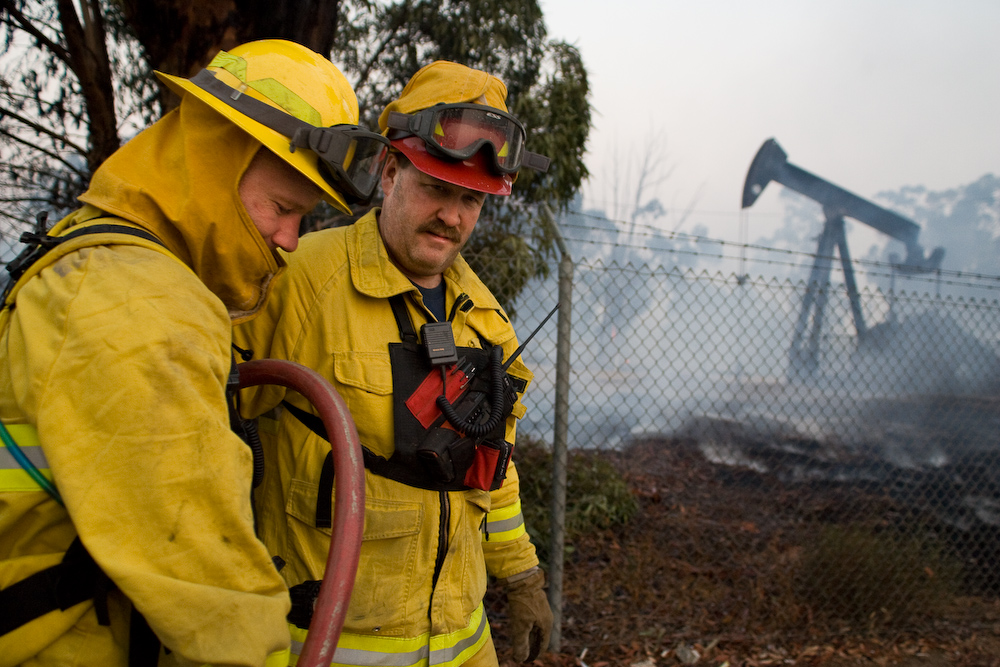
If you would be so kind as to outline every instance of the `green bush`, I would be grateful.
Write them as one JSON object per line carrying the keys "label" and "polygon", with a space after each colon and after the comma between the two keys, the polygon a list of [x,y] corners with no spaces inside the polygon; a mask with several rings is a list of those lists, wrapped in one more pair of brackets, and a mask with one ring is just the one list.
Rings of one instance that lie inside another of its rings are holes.
{"label": "green bush", "polygon": [[961,565],[946,554],[929,538],[859,527],[825,526],[813,543],[805,548],[799,572],[798,592],[803,602],[817,614],[855,624],[898,626],[919,617],[934,613],[954,598],[960,586]]}
{"label": "green bush", "polygon": [[[571,450],[568,454],[565,529],[566,553],[570,552],[575,538],[593,531],[627,523],[638,511],[638,504],[618,470],[596,451]],[[526,526],[543,564],[547,566],[550,554],[553,457],[550,447],[545,443],[522,436],[517,442],[514,457],[520,478],[520,493]]]}

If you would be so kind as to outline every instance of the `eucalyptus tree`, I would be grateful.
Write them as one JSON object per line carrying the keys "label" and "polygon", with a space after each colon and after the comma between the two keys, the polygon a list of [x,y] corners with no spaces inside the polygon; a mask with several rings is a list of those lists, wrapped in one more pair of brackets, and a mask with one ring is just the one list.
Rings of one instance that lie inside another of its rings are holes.
{"label": "eucalyptus tree", "polygon": [[590,126],[587,74],[578,51],[572,45],[547,40],[543,16],[537,0],[400,0],[393,2],[364,0],[131,0],[0,0],[0,137],[0,233],[8,243],[43,209],[56,217],[73,208],[93,171],[124,141],[176,105],[177,100],[151,76],[154,70],[190,77],[219,51],[253,39],[280,38],[294,40],[330,57],[355,85],[365,124],[373,128],[381,108],[399,92],[416,69],[436,59],[452,60],[492,72],[508,83],[510,109],[526,124],[529,149],[554,159],[547,174],[522,172],[512,197],[494,199],[484,212],[468,251],[476,268],[483,272],[502,301],[509,303],[530,277],[544,272],[554,246],[546,212],[564,209],[588,174],[582,159]]}

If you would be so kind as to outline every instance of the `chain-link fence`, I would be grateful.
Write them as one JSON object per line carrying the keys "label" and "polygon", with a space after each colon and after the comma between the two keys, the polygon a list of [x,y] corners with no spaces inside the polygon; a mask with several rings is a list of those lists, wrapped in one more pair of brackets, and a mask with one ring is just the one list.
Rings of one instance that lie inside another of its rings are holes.
{"label": "chain-link fence", "polygon": [[[578,260],[572,271],[572,326],[563,330],[570,336],[566,437],[570,451],[595,450],[616,463],[648,506],[659,502],[668,524],[655,523],[642,512],[627,527],[633,534],[649,530],[652,548],[668,550],[670,572],[646,571],[636,562],[635,609],[649,609],[644,597],[678,595],[700,598],[710,608],[721,596],[711,586],[746,592],[736,603],[750,628],[753,615],[781,616],[789,628],[820,615],[862,625],[932,618],[942,603],[960,596],[1000,597],[1000,534],[1000,303],[995,299],[962,299],[867,288],[852,304],[843,285],[819,285]],[[523,352],[535,375],[518,433],[551,443],[556,433],[558,327],[549,323]],[[559,284],[554,276],[525,290],[514,305],[517,332],[523,340],[559,299]],[[744,550],[742,562],[734,565],[732,551]],[[715,572],[715,583],[705,584],[704,572]],[[684,521],[685,512],[699,514],[699,521]],[[808,302],[823,308],[804,312]]]}

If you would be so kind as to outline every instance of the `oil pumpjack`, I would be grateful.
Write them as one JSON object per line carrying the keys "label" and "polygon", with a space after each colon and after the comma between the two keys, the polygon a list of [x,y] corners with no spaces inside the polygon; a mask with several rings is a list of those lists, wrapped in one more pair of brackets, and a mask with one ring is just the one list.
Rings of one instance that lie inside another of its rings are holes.
{"label": "oil pumpjack", "polygon": [[[775,181],[819,203],[823,209],[825,221],[789,352],[789,376],[808,377],[813,375],[819,364],[819,343],[835,246],[839,255],[859,343],[864,341],[867,332],[847,242],[844,217],[849,217],[867,225],[903,243],[907,253],[901,262],[894,262],[893,270],[902,273],[927,273],[939,270],[945,249],[937,247],[927,256],[918,241],[920,229],[917,223],[851,193],[788,162],[786,153],[773,138],[765,142],[754,157],[747,175],[742,195],[742,208],[748,208],[755,202],[769,182]],[[808,339],[805,334],[811,319]]]}

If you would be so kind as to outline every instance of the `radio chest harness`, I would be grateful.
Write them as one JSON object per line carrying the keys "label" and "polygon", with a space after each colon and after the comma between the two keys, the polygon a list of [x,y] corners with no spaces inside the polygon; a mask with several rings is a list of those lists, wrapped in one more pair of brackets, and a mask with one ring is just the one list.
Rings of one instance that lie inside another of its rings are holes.
{"label": "radio chest harness", "polygon": [[[393,384],[394,453],[387,459],[363,446],[364,466],[374,473],[414,487],[438,491],[458,491],[472,488],[495,490],[502,485],[513,446],[504,439],[507,419],[520,392],[526,387],[524,381],[505,372],[531,339],[557,310],[557,305],[506,362],[502,362],[502,347],[484,344],[484,348],[456,347],[450,321],[424,324],[419,338],[407,311],[404,294],[388,298],[402,341],[388,344]],[[316,527],[329,527],[329,502],[334,476],[331,457],[326,457],[320,477],[316,518]],[[325,430],[317,417],[285,400],[282,405],[298,420],[320,437],[327,439]],[[467,298],[461,307],[472,307]]]}

